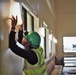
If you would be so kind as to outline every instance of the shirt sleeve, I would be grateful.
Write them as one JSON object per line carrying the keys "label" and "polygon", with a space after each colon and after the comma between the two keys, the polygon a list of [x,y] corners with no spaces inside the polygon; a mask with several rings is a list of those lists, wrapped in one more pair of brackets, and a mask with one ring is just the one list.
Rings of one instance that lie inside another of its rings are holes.
{"label": "shirt sleeve", "polygon": [[21,43],[23,36],[23,31],[21,30],[19,30],[18,35],[18,42]]}
{"label": "shirt sleeve", "polygon": [[27,60],[30,64],[35,64],[39,61],[38,60],[37,56],[35,52],[31,50],[28,51],[21,48],[16,45],[15,37],[15,33],[17,32],[11,31],[9,35],[9,48],[16,54],[22,57]]}

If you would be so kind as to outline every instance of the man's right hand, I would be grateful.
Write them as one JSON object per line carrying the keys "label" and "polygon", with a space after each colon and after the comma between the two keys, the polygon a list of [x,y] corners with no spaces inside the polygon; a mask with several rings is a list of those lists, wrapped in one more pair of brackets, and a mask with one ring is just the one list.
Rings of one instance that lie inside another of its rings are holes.
{"label": "man's right hand", "polygon": [[16,15],[16,19],[12,14],[12,18],[10,18],[11,20],[11,25],[14,29],[17,24],[17,20],[18,20]]}

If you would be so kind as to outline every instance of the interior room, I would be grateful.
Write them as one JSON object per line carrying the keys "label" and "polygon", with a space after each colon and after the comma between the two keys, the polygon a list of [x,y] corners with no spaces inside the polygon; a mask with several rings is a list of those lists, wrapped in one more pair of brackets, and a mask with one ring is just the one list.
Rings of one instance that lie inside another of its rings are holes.
{"label": "interior room", "polygon": [[12,15],[16,16],[17,15],[19,19],[18,20],[16,32],[17,32],[16,37],[16,41],[18,38],[18,34],[19,28],[22,23],[22,19],[24,22],[23,27],[23,31],[25,30],[32,31],[36,31],[40,36],[41,40],[40,45],[43,49],[43,55],[45,60],[46,66],[47,75],[75,75],[76,73],[76,0],[1,0],[0,3],[0,38],[0,43],[1,63],[0,61],[1,67],[1,75],[25,75],[23,71],[24,63],[25,60],[19,56],[15,54],[10,50],[9,45],[9,35],[11,28],[11,20],[8,18],[11,18]]}

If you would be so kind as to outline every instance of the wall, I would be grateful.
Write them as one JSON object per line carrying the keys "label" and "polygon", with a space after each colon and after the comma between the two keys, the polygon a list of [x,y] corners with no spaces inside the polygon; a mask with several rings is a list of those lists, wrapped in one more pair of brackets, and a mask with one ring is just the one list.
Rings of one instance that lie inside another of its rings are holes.
{"label": "wall", "polygon": [[[1,62],[0,63],[1,65],[0,70],[1,68],[0,72],[1,70],[1,75],[6,74],[6,70],[4,74],[5,67],[4,69],[4,61],[3,63],[4,60],[2,56],[6,50],[7,48],[8,50],[8,34],[7,34],[9,31],[9,26],[7,24],[7,20],[9,8],[9,2],[8,1],[6,2],[0,2],[0,48],[1,60],[0,58]],[[6,10],[6,14],[5,12]]]}
{"label": "wall", "polygon": [[[55,25],[56,29],[55,27],[56,31],[56,35],[58,43],[57,44],[57,56],[61,56],[60,57],[64,55],[68,55],[69,54],[64,54],[62,50],[62,37],[65,36],[76,36],[76,0],[56,0],[56,27]],[[68,41],[68,43],[69,43],[69,42]],[[74,54],[73,53],[73,55],[74,55]]]}
{"label": "wall", "polygon": [[1,56],[0,59],[1,57],[0,61],[1,59],[0,66],[1,64],[0,71],[1,74],[0,75],[22,75],[23,66],[22,63],[23,65],[22,60],[23,62],[22,58],[21,58],[13,53],[9,48],[9,35],[10,25],[11,25],[8,18],[9,18],[9,12],[10,4],[10,0],[4,0],[0,2],[0,49],[1,53],[0,51]]}

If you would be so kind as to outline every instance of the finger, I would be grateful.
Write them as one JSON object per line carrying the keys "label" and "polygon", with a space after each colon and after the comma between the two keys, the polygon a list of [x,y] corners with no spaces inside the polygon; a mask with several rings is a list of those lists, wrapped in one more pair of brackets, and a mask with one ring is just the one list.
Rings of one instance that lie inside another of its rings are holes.
{"label": "finger", "polygon": [[15,20],[15,18],[12,14],[12,19]]}
{"label": "finger", "polygon": [[16,21],[18,21],[18,17],[16,15]]}

